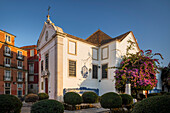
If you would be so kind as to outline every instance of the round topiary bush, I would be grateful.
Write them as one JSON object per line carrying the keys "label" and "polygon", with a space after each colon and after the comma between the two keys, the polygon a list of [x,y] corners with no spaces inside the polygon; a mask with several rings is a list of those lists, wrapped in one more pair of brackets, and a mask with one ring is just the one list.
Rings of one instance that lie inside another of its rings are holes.
{"label": "round topiary bush", "polygon": [[42,100],[38,102],[36,102],[36,103],[32,105],[31,109],[31,113],[64,113],[64,108],[63,104],[55,100]]}
{"label": "round topiary bush", "polygon": [[45,93],[40,93],[38,94],[39,100],[42,100],[50,98],[49,97],[49,95]]}
{"label": "round topiary bush", "polygon": [[20,113],[22,105],[22,103],[16,96],[10,95],[6,95],[2,94],[1,96],[0,94],[0,113]]}
{"label": "round topiary bush", "polygon": [[71,105],[75,106],[75,105],[83,103],[82,102],[82,97],[77,93],[73,92],[69,92],[65,94],[64,97],[64,102]]}
{"label": "round topiary bush", "polygon": [[108,109],[114,108],[118,108],[122,106],[122,101],[121,96],[120,96],[116,93],[112,92],[108,92],[110,93],[107,93],[101,96],[101,98],[100,103],[103,108],[110,108]]}
{"label": "round topiary bush", "polygon": [[82,95],[83,103],[96,103],[98,100],[98,95],[94,92],[84,92]]}
{"label": "round topiary bush", "polygon": [[170,96],[168,95],[164,95],[162,96],[155,96],[147,98],[141,101],[136,103],[133,109],[132,113],[169,113],[170,109]]}
{"label": "round topiary bush", "polygon": [[38,95],[34,94],[28,94],[25,98],[25,102],[34,102],[38,101],[39,98]]}
{"label": "round topiary bush", "polygon": [[128,106],[129,105],[133,104],[133,97],[127,94],[120,94],[120,95],[122,99],[122,105]]}

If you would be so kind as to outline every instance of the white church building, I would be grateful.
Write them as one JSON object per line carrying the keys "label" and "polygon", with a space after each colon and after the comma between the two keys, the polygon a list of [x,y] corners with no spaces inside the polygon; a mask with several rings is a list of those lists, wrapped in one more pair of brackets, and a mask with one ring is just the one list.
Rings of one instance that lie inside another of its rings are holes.
{"label": "white church building", "polygon": [[49,14],[46,22],[45,22],[37,43],[40,60],[39,58],[39,92],[43,92],[48,93],[51,99],[56,99],[62,102],[63,96],[66,92],[73,91],[77,92],[81,94],[86,91],[95,91],[99,96],[107,92],[116,92],[115,85],[114,73],[115,69],[106,69],[109,67],[118,66],[121,60],[122,56],[126,54],[126,49],[128,45],[128,40],[131,40],[136,43],[135,48],[132,52],[136,52],[140,50],[132,31],[127,32],[117,37],[113,38],[109,36],[100,30],[98,30],[86,39],[79,38],[70,34],[64,32],[62,28],[54,25],[49,18]]}

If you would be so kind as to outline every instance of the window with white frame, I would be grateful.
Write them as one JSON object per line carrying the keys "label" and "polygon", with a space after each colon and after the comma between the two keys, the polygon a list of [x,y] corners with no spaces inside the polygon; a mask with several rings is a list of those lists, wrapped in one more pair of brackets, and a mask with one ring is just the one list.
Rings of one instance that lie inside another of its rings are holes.
{"label": "window with white frame", "polygon": [[22,61],[19,61],[18,59],[18,68],[21,69],[22,69]]}
{"label": "window with white frame", "polygon": [[43,65],[44,64],[42,59],[41,64],[41,72],[44,70]]}
{"label": "window with white frame", "polygon": [[35,64],[31,63],[29,65],[29,74],[34,74],[34,65]]}
{"label": "window with white frame", "polygon": [[48,52],[45,56],[45,70],[48,70],[49,62],[49,57]]}
{"label": "window with white frame", "polygon": [[9,67],[11,63],[11,59],[9,58],[5,58],[5,66],[8,66]]}
{"label": "window with white frame", "polygon": [[92,56],[93,60],[98,60],[98,49],[97,48],[93,48],[92,51]]}
{"label": "window with white frame", "polygon": [[32,50],[30,50],[30,55],[31,57],[34,56],[34,49]]}
{"label": "window with white frame", "polygon": [[93,65],[92,70],[92,77],[93,79],[97,79],[98,77],[98,65]]}
{"label": "window with white frame", "polygon": [[76,77],[76,61],[70,60],[69,61],[69,76]]}
{"label": "window with white frame", "polygon": [[9,47],[5,46],[5,53],[6,55],[10,55],[11,51]]}
{"label": "window with white frame", "polygon": [[76,50],[77,52],[76,47],[76,42],[72,41],[69,41],[68,44],[68,53],[71,54],[76,55]]}
{"label": "window with white frame", "polygon": [[108,71],[107,73],[108,64],[104,64],[103,66],[102,64],[102,79],[105,78],[109,77],[107,75]]}
{"label": "window with white frame", "polygon": [[5,70],[5,73],[4,80],[9,81],[7,80],[11,80],[11,74],[10,70]]}
{"label": "window with white frame", "polygon": [[11,84],[9,83],[5,83],[4,92],[6,94],[11,94],[10,88]]}
{"label": "window with white frame", "polygon": [[19,83],[18,86],[18,88],[22,88],[23,86],[23,84]]}
{"label": "window with white frame", "polygon": [[6,36],[5,41],[10,42],[11,42],[11,37],[10,36],[6,34]]}
{"label": "window with white frame", "polygon": [[24,80],[23,79],[22,76],[22,72],[18,72],[18,76],[17,80],[20,81]]}
{"label": "window with white frame", "polygon": [[34,76],[29,76],[29,81],[32,82],[34,81]]}
{"label": "window with white frame", "polygon": [[18,57],[22,57],[22,52],[20,51],[18,51],[18,55],[17,53]]}
{"label": "window with white frame", "polygon": [[101,49],[102,55],[102,60],[107,59],[108,59],[109,53],[109,49],[107,45],[106,47],[105,47]]}

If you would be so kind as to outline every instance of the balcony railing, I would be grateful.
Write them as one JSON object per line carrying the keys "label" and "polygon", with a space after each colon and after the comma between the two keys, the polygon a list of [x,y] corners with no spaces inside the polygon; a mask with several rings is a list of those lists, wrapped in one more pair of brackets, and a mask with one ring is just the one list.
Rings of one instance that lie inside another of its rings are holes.
{"label": "balcony railing", "polygon": [[13,77],[9,76],[3,76],[3,80],[6,81],[12,81],[13,79]]}
{"label": "balcony railing", "polygon": [[4,49],[3,53],[5,57],[8,57],[13,58],[13,52],[11,50],[10,53],[7,53]]}
{"label": "balcony railing", "polygon": [[20,60],[24,60],[24,56],[23,55],[21,56],[17,54],[16,59]]}
{"label": "balcony railing", "polygon": [[23,69],[23,66],[17,66],[18,69]]}
{"label": "balcony railing", "polygon": [[16,81],[19,82],[24,82],[24,78],[20,78],[16,77]]}
{"label": "balcony railing", "polygon": [[11,63],[9,64],[7,64],[4,60],[4,66],[7,67],[11,67]]}
{"label": "balcony railing", "polygon": [[[13,68],[22,69],[20,70],[25,70],[25,67],[27,66],[23,66],[21,67],[16,64],[18,63],[13,63],[7,64],[6,65],[5,60],[2,65],[5,67]],[[0,65],[1,65],[1,64],[0,63]]]}

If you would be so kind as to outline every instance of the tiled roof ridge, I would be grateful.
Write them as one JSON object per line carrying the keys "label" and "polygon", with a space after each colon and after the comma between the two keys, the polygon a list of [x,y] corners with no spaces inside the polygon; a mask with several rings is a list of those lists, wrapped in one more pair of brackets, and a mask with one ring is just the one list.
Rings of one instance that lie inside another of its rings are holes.
{"label": "tiled roof ridge", "polygon": [[0,29],[0,31],[7,33],[14,36],[16,39],[16,36],[4,30]]}
{"label": "tiled roof ridge", "polygon": [[106,35],[111,38],[113,37],[111,37],[104,32],[99,29],[97,31],[92,34],[87,38],[84,40],[87,40],[97,33],[100,32],[104,33]]}
{"label": "tiled roof ridge", "polygon": [[84,40],[87,40],[95,34],[100,31],[102,30],[99,29],[96,31],[87,38]]}
{"label": "tiled roof ridge", "polygon": [[19,48],[26,48],[37,47],[37,45],[29,45],[27,46],[23,46]]}
{"label": "tiled roof ridge", "polygon": [[[122,41],[129,33],[131,33],[132,31],[128,31],[128,32],[124,33],[122,35],[119,35],[119,36],[115,37],[116,39],[118,39],[119,41]],[[121,38],[119,38],[120,36]],[[122,36],[122,37],[121,37]],[[119,38],[119,39],[118,39]]]}
{"label": "tiled roof ridge", "polygon": [[133,31],[129,31],[125,33],[116,37],[110,39],[104,40],[101,42],[101,45],[111,42],[116,40],[121,41],[130,33]]}

